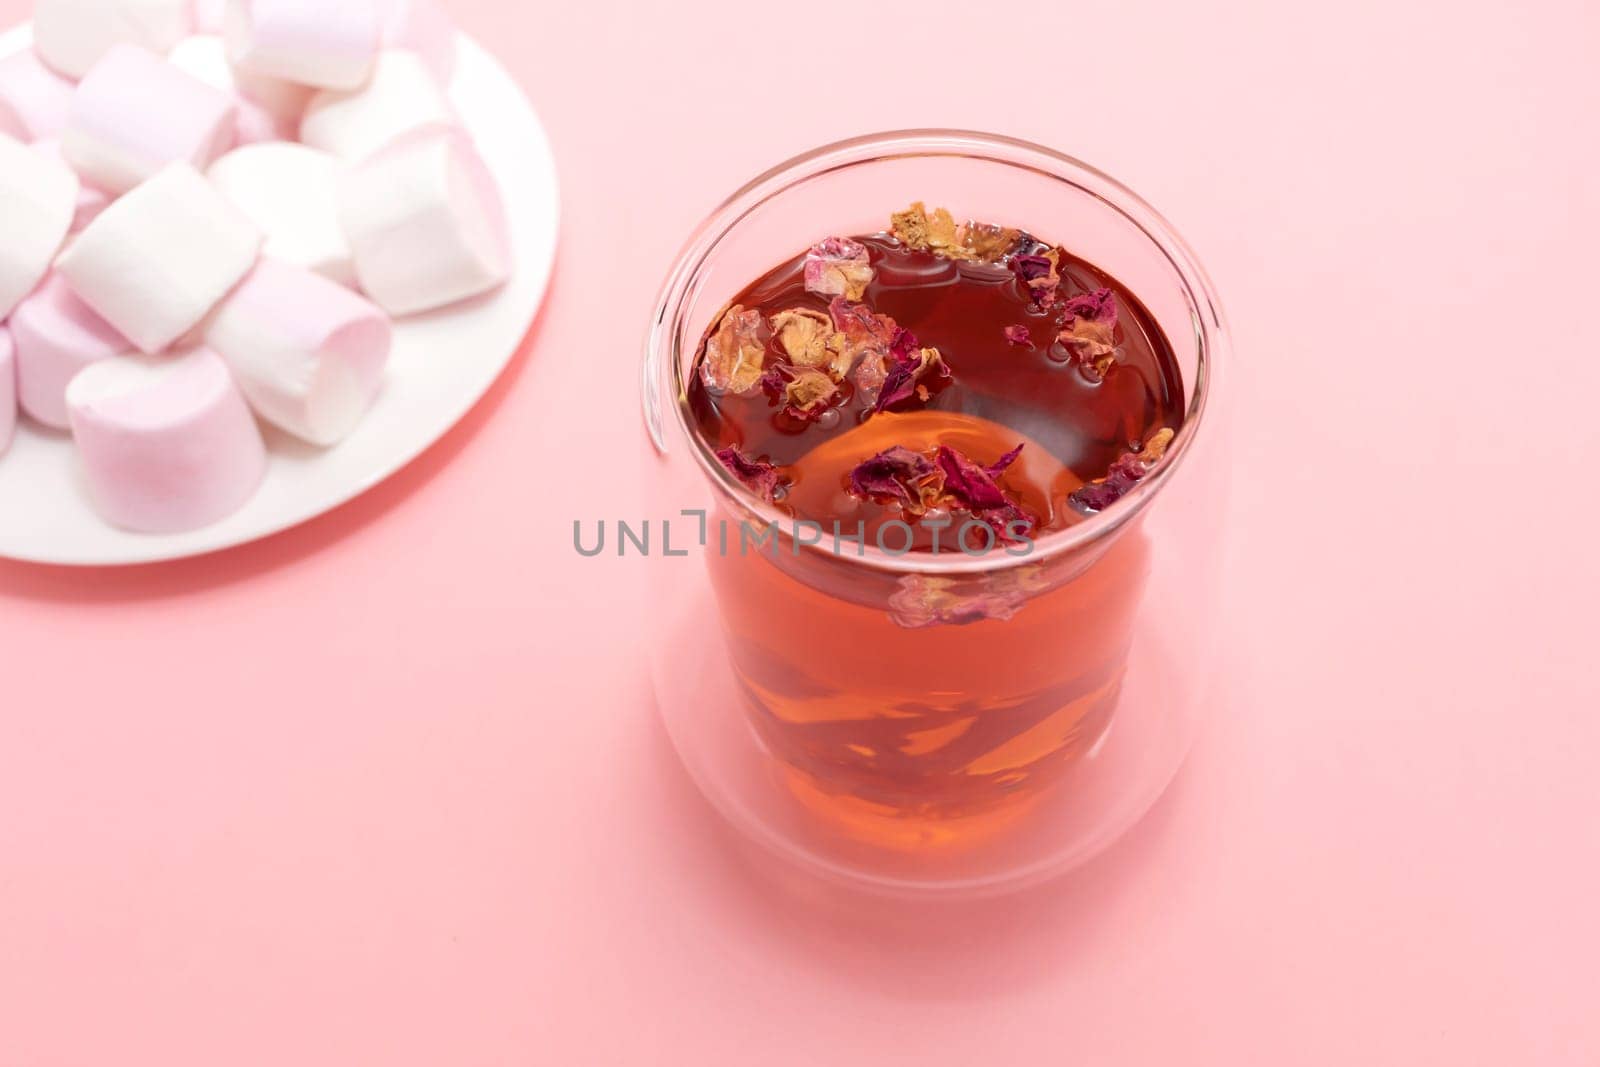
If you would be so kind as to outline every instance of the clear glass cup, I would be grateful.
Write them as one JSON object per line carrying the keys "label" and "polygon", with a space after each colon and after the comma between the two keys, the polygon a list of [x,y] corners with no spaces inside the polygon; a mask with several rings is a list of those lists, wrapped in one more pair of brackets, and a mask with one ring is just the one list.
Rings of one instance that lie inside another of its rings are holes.
{"label": "clear glass cup", "polygon": [[[812,872],[874,890],[925,894],[982,894],[1015,889],[1070,869],[1111,843],[1146,812],[1174,776],[1199,726],[1213,663],[1226,500],[1225,385],[1229,353],[1224,318],[1210,282],[1187,247],[1155,210],[1108,175],[1046,147],[969,131],[917,130],[862,137],[820,148],[767,171],[726,200],[692,236],[669,276],[647,341],[642,380],[650,518],[661,527],[648,572],[651,674],[661,715],[686,768],[714,806],[753,841]],[[899,553],[802,528],[741,488],[694,433],[685,388],[700,339],[732,297],[757,276],[826,235],[879,231],[888,213],[914,200],[950,207],[959,216],[1021,227],[1098,266],[1138,296],[1165,333],[1183,373],[1186,420],[1161,465],[1116,504],[1082,524],[1041,536],[1028,554]]]}

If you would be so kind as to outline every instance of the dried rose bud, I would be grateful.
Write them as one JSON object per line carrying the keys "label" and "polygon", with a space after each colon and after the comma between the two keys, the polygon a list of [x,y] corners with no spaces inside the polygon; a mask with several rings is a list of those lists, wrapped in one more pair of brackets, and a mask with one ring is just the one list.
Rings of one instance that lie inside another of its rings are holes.
{"label": "dried rose bud", "polygon": [[705,357],[702,363],[702,380],[715,392],[741,394],[755,389],[761,378],[764,360],[767,328],[761,312],[734,304],[724,314],[717,329],[705,342]]}
{"label": "dried rose bud", "polygon": [[1139,452],[1127,452],[1114,461],[1105,478],[1085,485],[1074,491],[1068,499],[1073,505],[1087,512],[1100,512],[1122,498],[1152,470],[1159,464],[1175,435],[1171,429],[1163,428],[1152,435]]}
{"label": "dried rose bud", "polygon": [[1115,298],[1109,287],[1071,297],[1064,305],[1066,316],[1058,340],[1070,350],[1081,366],[1098,378],[1103,378],[1115,361],[1115,347],[1114,334],[1118,317]]}
{"label": "dried rose bud", "polygon": [[715,452],[717,458],[740,482],[767,502],[772,503],[782,495],[788,484],[787,480],[773,464],[764,459],[754,459],[747,457],[736,448],[726,447]]}
{"label": "dried rose bud", "polygon": [[771,327],[780,346],[794,365],[804,367],[827,367],[836,378],[842,378],[849,368],[844,361],[844,339],[835,329],[829,316],[821,312],[808,309],[792,309],[779,312],[771,318]]}
{"label": "dried rose bud", "polygon": [[851,493],[860,498],[881,502],[897,502],[908,508],[919,509],[925,507],[924,489],[938,476],[938,469],[928,457],[901,446],[894,446],[862,462],[853,469],[849,477]]}
{"label": "dried rose bud", "polygon": [[804,263],[804,285],[808,292],[824,296],[841,296],[850,301],[860,301],[865,290],[874,277],[867,248],[858,242],[846,238],[830,237],[810,248]]}
{"label": "dried rose bud", "polygon": [[1057,298],[1061,277],[1058,270],[1059,252],[1053,248],[1040,253],[1015,254],[1010,261],[1011,268],[1026,288],[1034,305],[1042,310],[1053,307]]}
{"label": "dried rose bud", "polygon": [[1006,340],[1009,344],[1021,347],[1032,347],[1031,336],[1029,327],[1022,325],[1011,325],[1004,328],[1003,333]]}

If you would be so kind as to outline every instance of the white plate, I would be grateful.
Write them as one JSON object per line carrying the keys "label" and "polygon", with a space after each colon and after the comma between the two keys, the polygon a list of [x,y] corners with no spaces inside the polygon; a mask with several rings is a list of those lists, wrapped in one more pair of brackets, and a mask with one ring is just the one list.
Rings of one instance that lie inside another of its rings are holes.
{"label": "white plate", "polygon": [[[516,260],[515,274],[501,290],[469,303],[397,322],[385,386],[372,410],[349,438],[329,450],[313,449],[275,432],[266,434],[272,461],[260,490],[240,511],[210,527],[178,535],[142,535],[119,530],[102,521],[89,506],[71,439],[20,418],[14,443],[0,458],[0,557],[68,565],[105,565],[150,562],[197,555],[258,539],[311,519],[351,499],[390,476],[448,431],[483,395],[514,355],[546,292],[556,247],[559,210],[556,171],[544,129],[521,90],[490,55],[464,35],[458,35],[459,58],[449,94],[498,182],[506,202]],[[19,50],[32,39],[25,25],[0,36],[0,56]]]}

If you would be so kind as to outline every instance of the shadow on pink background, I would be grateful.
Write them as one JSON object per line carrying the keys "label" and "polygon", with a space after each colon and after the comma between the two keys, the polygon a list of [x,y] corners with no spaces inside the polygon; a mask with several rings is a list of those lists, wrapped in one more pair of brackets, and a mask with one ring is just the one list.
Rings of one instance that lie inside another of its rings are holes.
{"label": "shadow on pink background", "polygon": [[[267,1065],[1198,1063],[1590,1065],[1599,1059],[1600,858],[1593,475],[1600,437],[1586,400],[1600,387],[1592,252],[1600,232],[1593,5],[1552,0],[1510,10],[1481,2],[1120,4],[1091,9],[930,3],[822,4],[811,14],[718,2],[669,7],[457,2],[452,9],[517,74],[547,122],[559,156],[567,214],[556,284],[514,367],[458,429],[394,480],[332,514],[264,543],[177,565],[96,573],[0,565],[0,1067]],[[1127,840],[1072,881],[981,907],[887,907],[788,879],[747,861],[686,782],[655,719],[635,648],[649,617],[638,560],[577,558],[571,521],[637,516],[635,365],[656,285],[685,234],[720,197],[756,171],[822,141],[871,129],[967,125],[1042,141],[1102,165],[1162,208],[1202,255],[1227,303],[1240,355],[1235,559],[1215,720],[1170,795]],[[850,42],[895,43],[898,62],[855,78],[810,75],[844,30]]]}

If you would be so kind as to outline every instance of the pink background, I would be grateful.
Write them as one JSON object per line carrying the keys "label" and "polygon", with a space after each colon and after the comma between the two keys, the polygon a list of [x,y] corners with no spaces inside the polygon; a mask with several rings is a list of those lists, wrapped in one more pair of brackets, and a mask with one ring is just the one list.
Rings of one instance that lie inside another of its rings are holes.
{"label": "pink background", "polygon": [[[458,19],[512,68],[546,119],[561,161],[566,225],[554,291],[519,360],[465,424],[393,481],[335,513],[266,543],[169,567],[85,574],[0,563],[0,1065],[7,1067],[335,1065],[998,1063],[1592,1064],[1600,1060],[1600,682],[1596,662],[1596,277],[1600,16],[1591,0],[1510,5],[1449,0],[1096,4],[822,3],[561,4],[458,0]],[[638,565],[572,554],[570,520],[635,511],[635,361],[654,290],[677,245],[713,202],[755,171],[824,140],[883,127],[974,126],[1044,141],[1102,165],[1158,204],[1201,252],[1229,306],[1239,351],[1237,558],[1217,716],[1172,793],[1131,837],[1075,879],[996,907],[884,909],[754,874],[685,782],[654,719],[635,650]],[[558,472],[582,461],[615,474],[602,480]],[[901,52],[875,66],[857,58],[893,43]],[[577,403],[609,396],[579,425]]]}

